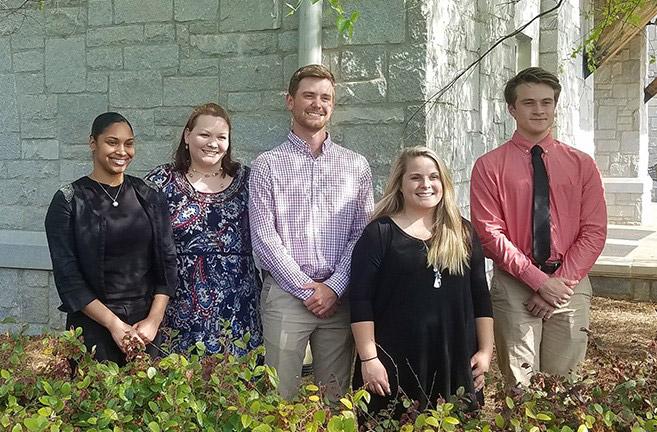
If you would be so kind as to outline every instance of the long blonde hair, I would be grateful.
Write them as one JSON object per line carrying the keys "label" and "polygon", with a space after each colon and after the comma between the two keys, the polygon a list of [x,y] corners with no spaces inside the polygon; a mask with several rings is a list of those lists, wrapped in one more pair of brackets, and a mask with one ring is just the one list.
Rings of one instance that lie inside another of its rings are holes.
{"label": "long blonde hair", "polygon": [[463,222],[456,201],[453,183],[446,166],[432,149],[420,146],[403,149],[392,166],[387,185],[383,196],[374,209],[372,219],[399,214],[404,210],[404,199],[401,191],[402,181],[409,160],[418,157],[425,157],[434,161],[438,169],[443,190],[443,197],[435,209],[430,244],[427,256],[428,266],[443,270],[447,269],[451,274],[462,275],[466,267],[469,267],[470,249],[470,234],[468,228]]}

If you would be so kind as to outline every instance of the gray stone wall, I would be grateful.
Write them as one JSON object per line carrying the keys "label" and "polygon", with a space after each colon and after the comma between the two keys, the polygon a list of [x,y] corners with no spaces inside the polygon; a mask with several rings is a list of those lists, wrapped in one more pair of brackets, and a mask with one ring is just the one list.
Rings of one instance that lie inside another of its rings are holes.
{"label": "gray stone wall", "polygon": [[[657,164],[657,98],[653,98],[647,103],[648,117],[648,138],[649,142],[648,157],[648,166],[651,167]],[[646,85],[650,84],[657,76],[657,62],[654,61],[657,54],[657,26],[651,25],[647,27],[648,64],[647,69]],[[653,180],[652,195],[651,197],[653,202],[657,202],[657,181]]]}
{"label": "gray stone wall", "polygon": [[594,73],[596,121],[595,130],[596,144],[595,157],[605,181],[605,185],[610,223],[629,224],[639,224],[645,220],[647,212],[645,210],[649,201],[651,182],[647,175],[648,163],[648,112],[643,99],[646,73],[646,34],[642,31],[629,44]]}

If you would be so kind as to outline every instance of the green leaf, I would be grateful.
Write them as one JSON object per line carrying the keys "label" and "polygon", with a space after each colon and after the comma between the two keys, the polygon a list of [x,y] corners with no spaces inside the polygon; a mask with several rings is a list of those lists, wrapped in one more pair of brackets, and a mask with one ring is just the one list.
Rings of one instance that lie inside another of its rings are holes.
{"label": "green leaf", "polygon": [[149,423],[148,426],[151,432],[162,432],[158,423],[154,421],[153,421]]}
{"label": "green leaf", "polygon": [[540,413],[536,415],[536,419],[537,419],[541,421],[551,421],[552,419],[553,418],[549,415],[544,413]]}
{"label": "green leaf", "polygon": [[460,423],[460,421],[456,418],[451,416],[447,416],[449,417],[444,418],[444,422],[448,424],[455,425],[461,424]]}
{"label": "green leaf", "polygon": [[503,429],[505,426],[506,422],[504,418],[501,414],[497,414],[495,417],[495,423],[498,428]]}
{"label": "green leaf", "polygon": [[249,427],[253,420],[250,416],[246,414],[242,414],[240,419],[242,424],[242,425],[245,429]]}
{"label": "green leaf", "polygon": [[509,409],[514,409],[515,405],[511,397],[507,396],[505,400],[506,404]]}
{"label": "green leaf", "polygon": [[578,427],[577,432],[587,432],[590,430],[585,426],[587,425],[582,424]]}
{"label": "green leaf", "polygon": [[157,374],[157,370],[153,367],[152,366],[147,369],[147,375],[149,379],[153,379],[153,377]]}
{"label": "green leaf", "polygon": [[340,401],[346,408],[350,410],[353,409],[353,405],[351,401],[346,398],[341,398]]}
{"label": "green leaf", "polygon": [[260,424],[260,425],[252,429],[252,432],[271,432],[272,430],[271,426],[270,426],[266,424]]}
{"label": "green leaf", "polygon": [[439,421],[434,417],[427,417],[425,421],[426,424],[435,427],[439,427]]}

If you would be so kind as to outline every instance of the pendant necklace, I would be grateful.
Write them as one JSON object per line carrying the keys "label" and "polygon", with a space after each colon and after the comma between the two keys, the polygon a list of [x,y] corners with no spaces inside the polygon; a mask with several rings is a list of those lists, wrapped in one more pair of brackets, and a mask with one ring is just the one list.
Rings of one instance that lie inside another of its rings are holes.
{"label": "pendant necklace", "polygon": [[[433,287],[437,289],[441,287],[442,279],[441,273],[439,269],[438,269],[436,265],[432,265],[432,269],[434,273],[434,280]],[[426,241],[422,240],[423,243],[425,247],[427,253],[427,257],[428,257],[429,251]]]}
{"label": "pendant necklace", "polygon": [[111,200],[112,202],[112,206],[115,207],[115,208],[119,206],[119,202],[117,200],[120,193],[122,189],[123,183],[124,182],[121,183],[117,192],[115,196],[113,198],[111,195],[104,187],[101,183],[96,180],[94,180]]}

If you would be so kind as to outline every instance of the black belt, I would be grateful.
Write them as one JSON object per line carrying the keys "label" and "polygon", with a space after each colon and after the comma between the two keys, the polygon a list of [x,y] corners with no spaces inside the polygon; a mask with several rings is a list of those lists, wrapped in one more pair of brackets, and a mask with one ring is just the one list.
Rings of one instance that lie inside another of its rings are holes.
{"label": "black belt", "polygon": [[547,274],[551,274],[555,273],[557,269],[561,266],[561,262],[559,261],[555,261],[553,262],[547,262],[543,264],[536,264],[537,267],[543,272]]}

